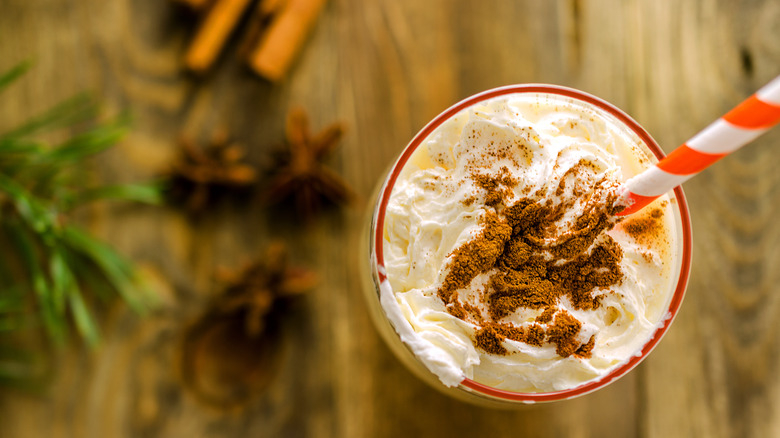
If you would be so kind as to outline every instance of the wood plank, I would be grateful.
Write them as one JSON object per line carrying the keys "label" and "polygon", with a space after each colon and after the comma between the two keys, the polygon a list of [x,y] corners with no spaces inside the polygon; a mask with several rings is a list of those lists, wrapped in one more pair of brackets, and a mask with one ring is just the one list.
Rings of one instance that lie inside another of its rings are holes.
{"label": "wood plank", "polygon": [[[157,176],[173,154],[173,141],[180,132],[206,137],[218,126],[226,126],[249,150],[249,161],[267,167],[271,150],[281,143],[285,109],[298,104],[309,109],[315,129],[343,119],[349,130],[331,164],[343,173],[362,199],[354,206],[301,228],[262,206],[222,206],[209,218],[196,223],[174,208],[101,207],[89,213],[89,227],[143,265],[163,293],[160,308],[142,319],[118,304],[105,316],[103,345],[92,353],[75,346],[57,353],[58,374],[49,391],[39,396],[6,391],[0,393],[0,435],[17,437],[238,436],[396,437],[401,436],[780,436],[779,330],[780,312],[780,245],[778,147],[780,131],[771,133],[686,184],[694,224],[694,264],[686,301],[672,328],[653,354],[636,370],[608,388],[579,399],[515,412],[477,408],[447,398],[420,382],[395,359],[373,329],[363,303],[357,250],[370,194],[379,177],[414,133],[435,115],[458,100],[486,88],[518,82],[549,82],[576,87],[603,97],[629,112],[669,151],[777,74],[780,3],[771,0],[629,1],[614,0],[500,1],[487,3],[464,0],[330,0],[287,79],[274,86],[251,75],[229,49],[211,74],[199,81],[182,72],[180,61],[195,24],[165,0],[4,1],[0,6],[0,68],[31,57],[37,64],[24,80],[0,96],[0,125],[11,123],[85,88],[97,91],[109,110],[130,109],[136,119],[132,134],[100,162],[103,175],[122,181]],[[181,385],[177,362],[183,330],[196,319],[214,288],[213,273],[218,266],[235,264],[256,253],[276,237],[289,243],[294,260],[317,267],[322,284],[289,314],[279,372],[268,389],[242,411],[224,413],[202,405]]]}

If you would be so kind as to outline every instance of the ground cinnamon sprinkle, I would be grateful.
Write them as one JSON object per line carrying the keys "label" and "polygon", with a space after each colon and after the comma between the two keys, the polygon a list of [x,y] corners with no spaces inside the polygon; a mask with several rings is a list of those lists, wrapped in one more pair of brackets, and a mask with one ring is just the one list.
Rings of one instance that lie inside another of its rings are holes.
{"label": "ground cinnamon sprinkle", "polygon": [[576,357],[588,359],[592,356],[592,351],[595,345],[595,335],[592,335],[588,342],[579,347],[573,354]]}
{"label": "ground cinnamon sprinkle", "polygon": [[[591,206],[584,214],[579,217],[575,223],[573,231],[568,232],[561,236],[551,250],[556,257],[563,259],[569,259],[581,253],[592,245],[598,235],[604,231],[612,227],[614,223],[615,212],[611,207],[597,206]],[[617,197],[615,193],[607,198],[606,202],[608,206],[613,205]]]}
{"label": "ground cinnamon sprinkle", "polygon": [[488,206],[496,206],[505,204],[511,194],[511,189],[515,187],[518,183],[516,179],[512,177],[508,167],[502,167],[497,175],[491,175],[479,173],[475,171],[471,174],[471,178],[476,184],[487,192],[485,198],[484,204]]}
{"label": "ground cinnamon sprinkle", "polygon": [[477,323],[482,323],[484,320],[481,311],[476,307],[468,303],[463,303],[462,306],[465,311],[471,316],[473,320],[479,322]]}
{"label": "ground cinnamon sprinkle", "polygon": [[600,304],[599,297],[591,294],[592,290],[597,287],[605,287],[619,283],[623,275],[619,265],[622,255],[622,250],[616,242],[608,235],[604,235],[603,242],[594,247],[590,255],[580,254],[575,259],[558,266],[550,267],[549,276],[555,284],[567,291],[567,295],[576,309],[588,310],[598,308]]}
{"label": "ground cinnamon sprinkle", "polygon": [[552,343],[556,343],[556,353],[562,357],[567,357],[574,353],[579,348],[579,344],[576,339],[581,327],[581,323],[564,310],[557,312],[553,321],[553,325],[549,326],[547,330],[547,335]]}
{"label": "ground cinnamon sprinkle", "polygon": [[476,238],[457,249],[453,254],[452,261],[449,266],[449,271],[437,295],[448,305],[458,298],[454,295],[457,290],[468,285],[475,276],[491,269],[501,254],[505,243],[511,236],[511,229],[504,219],[500,218],[496,213],[488,212],[482,220],[483,230]]}
{"label": "ground cinnamon sprinkle", "polygon": [[506,355],[508,352],[501,342],[506,339],[527,343],[531,345],[542,346],[546,336],[544,328],[537,324],[533,324],[526,329],[506,323],[487,322],[478,330],[475,336],[475,344],[480,348],[489,353],[499,355]]}
{"label": "ground cinnamon sprinkle", "polygon": [[[583,214],[576,219],[572,231],[556,236],[555,224],[574,203],[556,205],[540,201],[540,190],[532,196],[504,206],[508,198],[501,193],[508,185],[516,183],[503,176],[496,177],[474,174],[473,178],[481,188],[498,193],[500,213],[487,212],[482,222],[484,229],[476,238],[453,251],[448,273],[438,293],[452,315],[478,325],[474,341],[477,347],[490,354],[504,355],[509,353],[502,343],[506,339],[538,346],[548,342],[556,345],[556,353],[562,357],[589,358],[595,345],[595,335],[583,344],[579,335],[581,323],[566,311],[558,308],[558,300],[565,295],[576,310],[597,309],[600,305],[600,296],[593,292],[600,288],[605,289],[622,281],[620,262],[623,257],[621,247],[604,232],[614,225],[613,195],[599,205],[587,205]],[[474,305],[460,303],[457,291],[469,285],[476,275],[489,272],[490,276],[482,296],[487,315]],[[532,324],[517,326],[500,320],[521,308],[544,309]]]}
{"label": "ground cinnamon sprinkle", "polygon": [[556,310],[556,308],[552,307],[548,307],[538,316],[537,317],[535,321],[541,323],[547,323],[551,321],[554,314]]}
{"label": "ground cinnamon sprinkle", "polygon": [[546,334],[544,330],[541,325],[537,324],[532,324],[529,328],[528,332],[526,333],[526,337],[524,341],[530,345],[541,346],[545,340]]}
{"label": "ground cinnamon sprinkle", "polygon": [[630,218],[624,221],[622,225],[627,233],[633,237],[638,242],[644,244],[648,244],[659,237],[664,233],[664,228],[662,220],[663,212],[661,208],[654,208],[645,214],[640,216]]}
{"label": "ground cinnamon sprinkle", "polygon": [[496,320],[500,319],[513,312],[520,307],[525,307],[534,309],[550,307],[555,303],[561,290],[547,278],[547,263],[539,256],[534,256],[532,260],[521,266],[520,270],[508,269],[501,269],[490,278],[489,287],[493,291],[488,300],[488,310],[491,317]]}
{"label": "ground cinnamon sprinkle", "polygon": [[503,205],[505,199],[509,196],[511,192],[506,188],[500,188],[488,192],[485,199],[485,205],[494,207],[499,205]]}
{"label": "ground cinnamon sprinkle", "polygon": [[[574,177],[579,173],[583,171],[584,168],[589,168],[593,169],[593,165],[587,160],[583,158],[575,165],[570,168],[564,173],[560,179],[559,185],[556,189],[556,195],[559,196],[563,194],[565,190],[567,182],[567,178],[571,176]],[[577,185],[573,189],[575,195],[580,195]]]}
{"label": "ground cinnamon sprinkle", "polygon": [[502,344],[503,339],[506,337],[498,334],[492,325],[487,325],[478,330],[475,335],[475,343],[477,347],[488,353],[498,355],[506,355],[508,352]]}
{"label": "ground cinnamon sprinkle", "polygon": [[449,313],[459,319],[465,320],[467,315],[464,304],[457,300],[453,300],[453,302],[449,303],[447,307],[448,313]]}

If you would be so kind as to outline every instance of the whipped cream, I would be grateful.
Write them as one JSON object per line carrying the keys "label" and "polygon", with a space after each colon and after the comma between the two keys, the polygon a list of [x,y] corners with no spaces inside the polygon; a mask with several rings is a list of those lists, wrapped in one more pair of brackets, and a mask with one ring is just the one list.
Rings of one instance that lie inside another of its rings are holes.
{"label": "whipped cream", "polygon": [[[388,280],[380,286],[380,303],[404,343],[446,386],[455,386],[466,378],[500,389],[522,392],[547,392],[568,389],[601,378],[639,352],[665,318],[673,290],[676,239],[671,202],[667,196],[606,232],[622,249],[622,279],[612,286],[595,288],[590,292],[600,303],[593,309],[578,308],[564,295],[557,302],[554,310],[568,313],[582,324],[577,335],[583,345],[592,340],[593,345],[587,357],[572,355],[561,357],[551,341],[536,345],[504,338],[501,345],[507,354],[490,354],[475,345],[475,335],[480,328],[472,319],[455,317],[438,294],[450,269],[454,251],[481,235],[485,215],[497,213],[507,204],[533,195],[554,205],[567,203],[571,206],[555,224],[559,234],[571,229],[586,201],[602,196],[603,181],[618,183],[632,177],[651,164],[651,156],[639,138],[608,113],[582,101],[550,94],[518,93],[493,98],[467,108],[444,122],[425,139],[402,169],[387,206],[384,231],[384,266]],[[457,293],[461,300],[486,313],[484,302],[491,272],[481,272]],[[521,306],[499,321],[526,329],[535,323],[547,329],[552,323],[537,323],[543,310]],[[474,174],[510,178],[515,184],[502,186],[504,203],[491,202],[494,190],[488,190],[475,179]],[[651,219],[656,226],[652,237],[638,232],[648,228],[640,222]]]}

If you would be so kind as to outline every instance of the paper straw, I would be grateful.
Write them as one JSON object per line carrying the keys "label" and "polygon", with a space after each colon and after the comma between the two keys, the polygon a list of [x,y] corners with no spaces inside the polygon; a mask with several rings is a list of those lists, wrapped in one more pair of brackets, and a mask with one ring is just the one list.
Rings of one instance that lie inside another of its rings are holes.
{"label": "paper straw", "polygon": [[780,121],[780,75],[768,84],[664,158],[655,165],[625,182],[619,189],[620,197],[618,204],[628,206],[617,215],[629,215],[639,210],[654,200],[695,175],[723,157],[745,145],[767,131]]}

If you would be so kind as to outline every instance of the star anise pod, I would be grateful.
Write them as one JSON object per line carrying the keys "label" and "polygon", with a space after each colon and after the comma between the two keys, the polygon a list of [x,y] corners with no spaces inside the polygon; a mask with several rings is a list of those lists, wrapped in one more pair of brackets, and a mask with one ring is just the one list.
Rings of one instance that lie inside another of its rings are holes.
{"label": "star anise pod", "polygon": [[233,272],[221,272],[220,279],[228,285],[225,291],[215,304],[215,311],[224,314],[242,314],[246,333],[251,337],[255,337],[261,333],[268,318],[279,302],[302,294],[313,288],[317,281],[316,275],[312,272],[302,268],[289,266],[286,248],[280,243],[275,243],[270,245],[263,257]]}
{"label": "star anise pod", "polygon": [[184,202],[187,208],[195,213],[201,211],[222,194],[250,187],[257,180],[257,173],[253,167],[242,162],[245,155],[245,150],[237,144],[230,141],[229,135],[223,130],[219,130],[213,135],[209,144],[204,148],[197,145],[192,138],[183,135],[178,141],[179,155],[171,166],[170,174],[171,184],[171,195]]}
{"label": "star anise pod", "polygon": [[228,287],[216,298],[207,312],[184,333],[180,365],[183,382],[198,399],[220,409],[233,409],[243,407],[270,383],[279,365],[283,334],[280,313],[288,299],[299,296],[311,289],[316,283],[315,274],[307,270],[289,265],[284,245],[277,243],[269,246],[266,254],[254,262],[234,271],[222,272],[220,278]]}
{"label": "star anise pod", "polygon": [[342,204],[348,202],[354,195],[344,180],[335,172],[323,164],[323,160],[336,148],[344,130],[342,124],[338,123],[331,124],[316,135],[312,135],[308,116],[302,108],[294,108],[287,113],[286,130],[287,150],[278,156],[276,165],[267,187],[264,198],[270,203],[291,202],[301,216],[309,218],[325,204]]}

